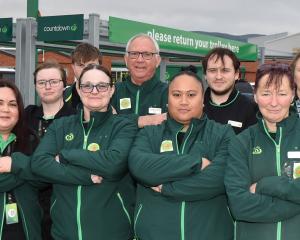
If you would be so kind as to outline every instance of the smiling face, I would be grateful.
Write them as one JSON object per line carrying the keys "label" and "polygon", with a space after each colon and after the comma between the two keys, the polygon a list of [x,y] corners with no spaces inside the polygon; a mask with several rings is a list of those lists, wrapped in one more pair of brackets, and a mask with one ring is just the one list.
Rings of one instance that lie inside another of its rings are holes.
{"label": "smiling face", "polygon": [[286,118],[289,114],[289,109],[294,97],[294,92],[290,85],[290,81],[286,75],[283,75],[280,86],[277,86],[273,83],[269,86],[265,83],[267,83],[270,75],[266,74],[260,80],[256,91],[254,97],[258,105],[260,111],[270,131],[271,130],[276,131],[276,124]]}
{"label": "smiling face", "polygon": [[[141,54],[135,59],[132,58],[126,53],[125,57],[124,57],[126,64],[131,76],[133,83],[140,85],[146,81],[152,78],[152,77],[155,73],[156,69],[159,65],[161,60],[160,56],[158,54],[154,54],[152,58],[148,60],[144,59],[142,55]],[[157,53],[155,46],[151,40],[147,37],[143,36],[139,37],[138,37],[132,41],[128,49],[128,52],[140,52]]]}
{"label": "smiling face", "polygon": [[[59,70],[55,68],[46,68],[37,72],[36,77],[36,90],[39,96],[42,103],[47,103],[45,104],[54,103],[60,101],[62,101],[63,97],[64,86],[63,83],[61,74]],[[50,85],[49,81],[45,84],[47,85],[40,86],[38,83],[42,81],[46,81],[50,80],[52,79],[57,80],[61,80],[57,86]]]}
{"label": "smiling face", "polygon": [[168,103],[168,110],[171,117],[178,122],[188,127],[192,118],[201,118],[203,111],[203,90],[201,84],[198,80],[191,76],[184,74],[177,77],[171,82],[169,86]]}
{"label": "smiling face", "polygon": [[12,89],[7,87],[1,87],[0,90],[0,134],[3,134],[10,133],[17,123],[19,118],[18,104],[17,103],[16,97]]}
{"label": "smiling face", "polygon": [[[83,104],[84,110],[86,112],[95,111],[102,112],[107,111],[108,106],[111,98],[114,92],[114,86],[110,86],[110,79],[103,71],[96,69],[92,69],[85,72],[82,77],[80,81],[81,86],[78,93],[80,97]],[[103,87],[99,92],[96,87],[96,85],[101,86],[107,85],[107,88]],[[92,86],[92,92],[87,92],[86,90],[88,86]]]}

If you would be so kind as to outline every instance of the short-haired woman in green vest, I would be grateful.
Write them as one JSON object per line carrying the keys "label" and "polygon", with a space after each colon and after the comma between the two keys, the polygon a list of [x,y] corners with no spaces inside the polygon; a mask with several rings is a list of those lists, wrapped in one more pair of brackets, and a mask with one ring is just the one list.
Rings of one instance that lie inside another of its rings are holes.
{"label": "short-haired woman in green vest", "polygon": [[132,141],[136,134],[137,127],[135,122],[121,116],[113,114],[109,103],[114,90],[110,73],[106,68],[98,65],[88,65],[82,72],[79,79],[79,93],[83,106],[82,110],[75,115],[64,117],[54,121],[48,128],[46,133],[34,154],[31,166],[33,171],[53,184],[52,206],[50,212],[53,224],[51,232],[52,236],[56,240],[70,239],[75,240],[93,240],[98,239],[127,240],[132,238],[132,206],[127,205],[127,196],[118,191],[121,180],[127,172],[127,158]]}
{"label": "short-haired woman in green vest", "polygon": [[263,64],[257,70],[254,92],[254,97],[259,107],[258,122],[234,138],[229,145],[229,157],[225,177],[225,183],[233,216],[236,220],[235,231],[237,240],[298,240],[300,235],[300,159],[300,121],[291,106],[295,93],[295,86],[290,67],[284,64]]}

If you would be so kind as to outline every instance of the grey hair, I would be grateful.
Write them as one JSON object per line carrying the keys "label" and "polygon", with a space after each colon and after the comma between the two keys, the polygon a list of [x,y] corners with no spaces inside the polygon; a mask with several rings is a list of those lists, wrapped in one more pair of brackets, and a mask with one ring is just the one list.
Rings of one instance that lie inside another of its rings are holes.
{"label": "grey hair", "polygon": [[126,53],[127,55],[130,46],[135,39],[138,38],[142,37],[147,38],[150,40],[151,40],[155,47],[155,49],[158,55],[160,51],[159,46],[157,42],[153,37],[148,35],[149,34],[142,33],[138,33],[140,34],[137,34],[130,38],[127,43],[126,48]]}

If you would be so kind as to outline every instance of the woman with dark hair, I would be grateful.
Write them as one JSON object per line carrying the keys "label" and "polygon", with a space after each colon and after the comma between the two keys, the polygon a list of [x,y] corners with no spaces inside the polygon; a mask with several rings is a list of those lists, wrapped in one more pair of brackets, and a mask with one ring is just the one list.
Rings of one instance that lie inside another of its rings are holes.
{"label": "woman with dark hair", "polygon": [[145,127],[139,131],[130,152],[129,161],[129,167],[138,184],[134,227],[136,239],[155,240],[159,239],[170,240],[233,240],[233,222],[227,207],[227,202],[224,185],[224,170],[228,155],[227,150],[228,143],[233,134],[231,127],[220,124],[208,119],[203,112],[203,103],[204,91],[202,81],[193,71],[183,71],[174,76],[170,82],[168,90],[168,116],[166,121],[159,125]]}
{"label": "woman with dark hair", "polygon": [[291,70],[287,64],[264,64],[257,69],[254,93],[254,98],[258,105],[260,111],[258,115],[258,123],[250,127],[232,140],[229,146],[229,156],[225,177],[225,184],[233,216],[236,220],[236,240],[270,240],[279,239],[298,240],[300,233],[300,184],[299,180],[300,152],[300,121],[297,116],[290,108],[294,98],[295,86]]}
{"label": "woman with dark hair", "polygon": [[1,226],[0,239],[16,239],[21,240],[42,239],[40,226],[41,220],[41,210],[38,201],[37,189],[32,186],[27,180],[33,180],[30,169],[30,159],[28,155],[32,154],[33,149],[37,143],[37,139],[26,126],[24,122],[24,114],[22,98],[20,93],[16,86],[11,81],[0,81],[0,171],[0,205],[0,221]]}
{"label": "woman with dark hair", "polygon": [[[119,191],[120,182],[127,172],[127,156],[137,129],[136,123],[119,115],[114,115],[110,106],[110,100],[114,91],[110,72],[104,67],[97,65],[88,65],[81,73],[78,84],[79,88],[78,92],[83,106],[82,110],[76,114],[56,120],[48,127],[47,132],[36,150],[31,163],[32,171],[53,183],[53,190],[51,211],[52,225],[51,234],[54,239],[85,239],[89,240],[98,239],[124,240],[132,239],[131,225],[133,221],[131,215],[126,196]],[[75,168],[67,170],[68,166]]]}

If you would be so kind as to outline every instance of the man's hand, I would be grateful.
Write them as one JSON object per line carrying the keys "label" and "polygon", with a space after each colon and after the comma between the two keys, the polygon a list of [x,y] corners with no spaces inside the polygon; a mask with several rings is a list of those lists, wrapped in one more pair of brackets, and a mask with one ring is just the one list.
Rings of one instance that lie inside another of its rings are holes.
{"label": "man's hand", "polygon": [[254,194],[256,191],[256,187],[257,183],[255,183],[251,185],[249,189],[250,192]]}
{"label": "man's hand", "polygon": [[0,157],[0,173],[10,173],[11,171],[12,160],[10,156],[3,156],[5,157]]}
{"label": "man's hand", "polygon": [[211,164],[211,161],[205,158],[202,158],[202,161],[201,170],[205,169],[207,166]]}
{"label": "man's hand", "polygon": [[95,175],[92,174],[91,177],[92,182],[95,184],[100,184],[102,182],[103,178],[101,176]]}
{"label": "man's hand", "polygon": [[140,116],[138,119],[138,124],[139,128],[143,128],[145,126],[154,125],[158,125],[160,124],[167,119],[167,115],[166,113],[162,113],[164,114],[150,115]]}
{"label": "man's hand", "polygon": [[162,184],[155,187],[152,187],[150,188],[156,192],[161,193],[162,189],[162,185]]}

